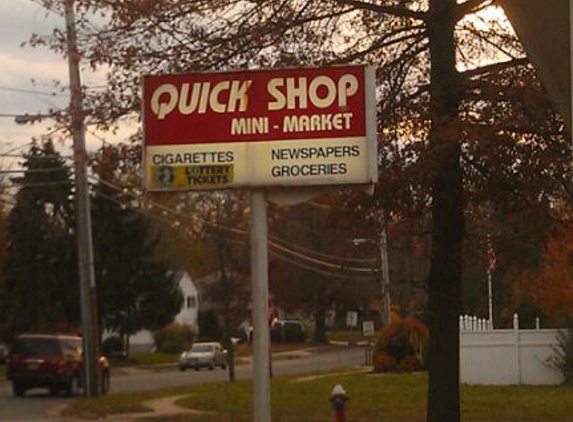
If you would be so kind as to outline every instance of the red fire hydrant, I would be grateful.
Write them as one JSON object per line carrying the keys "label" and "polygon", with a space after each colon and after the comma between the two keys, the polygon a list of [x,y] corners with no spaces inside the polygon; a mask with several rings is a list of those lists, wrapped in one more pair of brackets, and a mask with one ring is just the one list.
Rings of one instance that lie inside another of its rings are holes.
{"label": "red fire hydrant", "polygon": [[330,400],[331,407],[335,414],[336,422],[346,422],[346,403],[349,399],[346,392],[340,384],[336,384],[331,393]]}

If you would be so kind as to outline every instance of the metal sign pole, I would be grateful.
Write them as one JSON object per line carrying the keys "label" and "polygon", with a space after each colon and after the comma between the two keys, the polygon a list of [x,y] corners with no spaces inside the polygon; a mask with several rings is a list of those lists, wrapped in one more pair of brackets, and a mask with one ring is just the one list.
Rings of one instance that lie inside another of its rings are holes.
{"label": "metal sign pole", "polygon": [[268,288],[268,259],[267,226],[267,212],[266,195],[264,190],[251,190],[251,266],[252,288],[252,302],[254,369],[254,422],[271,422],[270,385],[270,335],[268,323],[268,301],[269,297]]}

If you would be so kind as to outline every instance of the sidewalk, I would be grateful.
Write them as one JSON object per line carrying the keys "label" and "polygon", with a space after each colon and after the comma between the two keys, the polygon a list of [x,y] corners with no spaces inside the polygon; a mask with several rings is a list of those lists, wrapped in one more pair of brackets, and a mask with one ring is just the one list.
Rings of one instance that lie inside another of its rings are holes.
{"label": "sidewalk", "polygon": [[195,415],[204,414],[209,412],[183,408],[174,404],[178,400],[189,395],[181,395],[179,396],[165,397],[163,398],[150,400],[143,403],[143,405],[151,410],[146,412],[130,413],[110,415],[104,418],[92,417],[90,418],[88,414],[83,417],[71,416],[66,416],[67,405],[59,405],[47,410],[45,415],[51,418],[62,418],[62,421],[69,422],[84,422],[87,420],[97,420],[101,422],[129,422],[136,421],[140,419],[153,417],[159,420],[173,416],[184,415]]}

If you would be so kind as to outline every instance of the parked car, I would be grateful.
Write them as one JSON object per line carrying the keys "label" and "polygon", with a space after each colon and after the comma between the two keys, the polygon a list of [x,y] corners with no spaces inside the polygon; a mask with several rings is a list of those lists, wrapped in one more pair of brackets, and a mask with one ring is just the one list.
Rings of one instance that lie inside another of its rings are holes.
{"label": "parked car", "polygon": [[212,370],[217,366],[219,366],[223,369],[225,369],[227,364],[227,351],[217,342],[203,342],[199,343],[195,343],[190,350],[184,352],[180,355],[179,362],[179,369],[182,371],[191,368],[198,370],[202,367],[206,367]]}
{"label": "parked car", "polygon": [[[7,359],[7,378],[11,381],[14,395],[22,397],[28,389],[37,388],[48,388],[51,395],[55,395],[61,390],[65,391],[67,395],[72,396],[80,394],[84,385],[83,374],[83,362],[82,341],[80,337],[67,335],[51,334],[29,334],[19,336],[14,342]],[[99,366],[101,373],[101,390],[104,394],[108,392],[110,387],[110,376],[109,365],[105,357],[100,357]]]}
{"label": "parked car", "polygon": [[285,320],[274,320],[271,327],[271,339],[273,343],[297,343],[304,342],[307,337],[306,331],[302,321],[294,319],[289,319]]}
{"label": "parked car", "polygon": [[8,348],[6,344],[2,343],[0,343],[0,364],[4,364],[6,361],[6,360],[8,353]]}

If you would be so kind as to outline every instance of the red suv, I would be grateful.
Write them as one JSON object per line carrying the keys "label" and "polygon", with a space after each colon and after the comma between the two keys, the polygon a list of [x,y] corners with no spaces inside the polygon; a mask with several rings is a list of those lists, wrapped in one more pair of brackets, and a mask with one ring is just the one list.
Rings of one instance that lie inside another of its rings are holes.
{"label": "red suv", "polygon": [[[12,383],[14,396],[23,396],[28,389],[47,387],[51,395],[56,395],[61,389],[71,396],[81,394],[83,383],[82,369],[83,365],[82,342],[81,337],[66,335],[42,334],[28,334],[20,336],[14,341],[7,360],[7,377]],[[101,370],[102,390],[104,394],[109,390],[110,382],[109,364],[103,356],[99,361]]]}

